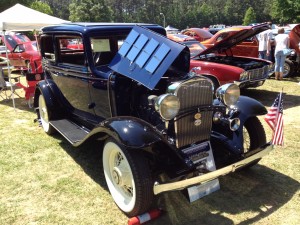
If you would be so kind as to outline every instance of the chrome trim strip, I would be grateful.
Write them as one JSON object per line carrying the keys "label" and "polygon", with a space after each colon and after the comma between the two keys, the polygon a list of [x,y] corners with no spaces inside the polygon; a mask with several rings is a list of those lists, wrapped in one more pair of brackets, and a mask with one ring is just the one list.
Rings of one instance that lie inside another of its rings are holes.
{"label": "chrome trim strip", "polygon": [[267,79],[265,78],[260,78],[262,79],[252,80],[238,81],[233,81],[233,83],[239,86],[243,85],[241,84],[250,83],[248,84],[256,83],[261,81],[265,81]]}
{"label": "chrome trim strip", "polygon": [[155,195],[168,191],[180,190],[191,186],[209,181],[210,181],[224,175],[228,174],[232,172],[235,172],[235,170],[252,162],[263,157],[273,150],[273,146],[269,143],[263,150],[247,158],[220,169],[208,173],[203,175],[184,180],[170,183],[162,184],[154,184],[153,190]]}

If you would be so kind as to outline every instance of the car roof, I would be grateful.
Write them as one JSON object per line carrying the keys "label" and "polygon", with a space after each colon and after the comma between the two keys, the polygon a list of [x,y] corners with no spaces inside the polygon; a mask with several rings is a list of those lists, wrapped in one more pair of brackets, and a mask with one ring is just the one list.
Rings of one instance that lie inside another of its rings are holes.
{"label": "car roof", "polygon": [[191,40],[195,41],[197,40],[193,38],[193,37],[179,33],[177,34],[167,34],[167,37],[172,40],[178,42],[191,41]]}
{"label": "car roof", "polygon": [[68,31],[73,32],[79,32],[84,34],[86,33],[95,32],[100,30],[107,31],[115,31],[124,29],[125,30],[130,30],[136,25],[138,25],[150,29],[163,35],[166,35],[166,32],[164,28],[156,24],[136,23],[107,23],[85,22],[77,22],[75,23],[63,23],[61,24],[44,27],[41,29],[43,33],[47,33],[64,32]]}
{"label": "car roof", "polygon": [[212,34],[207,30],[200,28],[189,28],[181,32],[184,33],[188,31],[191,31],[204,38],[209,38],[213,36],[213,34]]}

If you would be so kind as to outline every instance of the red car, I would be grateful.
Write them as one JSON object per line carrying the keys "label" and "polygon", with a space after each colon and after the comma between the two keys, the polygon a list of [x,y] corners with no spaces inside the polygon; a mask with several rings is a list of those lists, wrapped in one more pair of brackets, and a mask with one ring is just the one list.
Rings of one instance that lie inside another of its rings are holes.
{"label": "red car", "polygon": [[[10,32],[5,34],[6,44],[8,50],[11,51],[14,49],[17,44],[21,44],[22,43],[31,41],[26,35],[21,33]],[[2,35],[0,35],[0,45],[4,45],[4,36]]]}
{"label": "red car", "polygon": [[189,47],[191,54],[190,69],[194,71],[196,74],[208,77],[213,81],[215,89],[216,88],[223,84],[233,82],[239,85],[240,88],[245,88],[261,86],[269,76],[270,71],[272,67],[272,63],[269,61],[261,59],[249,57],[239,57],[232,54],[231,48],[241,41],[245,40],[267,29],[267,26],[263,25],[252,27],[245,27],[238,32],[236,32],[219,41],[212,46],[208,48],[195,40],[193,41],[183,41],[181,43]]}
{"label": "red car", "polygon": [[[251,26],[236,26],[234,27],[229,27],[221,30],[214,35],[209,39],[201,42],[205,47],[209,48],[214,46],[219,42],[222,40],[234,35],[238,37],[239,35],[243,35],[242,36],[239,40],[240,42],[233,40],[237,43],[235,45],[229,48],[224,51],[224,49],[222,49],[223,53],[238,56],[244,56],[257,58],[258,56],[258,41],[254,33],[256,31],[251,29],[253,27]],[[244,38],[245,35],[249,38]],[[246,34],[244,35],[243,33],[248,33]],[[249,34],[252,33],[251,35]]]}
{"label": "red car", "polygon": [[5,57],[8,56],[10,63],[15,69],[20,70],[26,74],[26,78],[27,84],[21,86],[25,92],[25,98],[30,104],[30,99],[32,99],[35,88],[36,83],[42,79],[43,79],[43,71],[41,61],[41,56],[38,50],[36,41],[31,41],[27,36],[23,34],[14,33],[10,33],[5,35],[5,40],[2,35],[1,40],[4,44],[4,40],[5,41],[8,52],[4,51],[1,51],[1,56]]}
{"label": "red car", "polygon": [[13,51],[8,52],[8,57],[10,61],[11,65],[22,70],[26,70],[30,73],[42,73],[41,61],[41,57],[39,51],[37,50],[37,46],[35,41],[31,41],[29,42],[25,42],[21,44],[17,44],[13,50]]}
{"label": "red car", "polygon": [[[8,52],[8,57],[10,61],[10,64],[16,69],[30,73],[35,73],[33,74],[39,73],[40,75],[43,71],[42,72],[41,61],[41,57],[39,52],[37,48],[37,44],[36,41],[31,41],[26,35],[18,33],[7,33],[9,34],[5,34],[5,39],[3,35],[2,34],[1,39],[2,45],[5,41]],[[2,51],[0,56],[6,57],[6,53]]]}
{"label": "red car", "polygon": [[[289,32],[290,42],[290,48],[295,50],[293,55],[292,53],[289,57],[288,55],[286,62],[285,67],[286,70],[286,66],[289,66],[290,71],[289,74],[292,75],[299,74],[300,68],[300,51],[299,47],[300,39],[300,24],[294,26],[292,30]],[[289,65],[286,65],[287,64]]]}

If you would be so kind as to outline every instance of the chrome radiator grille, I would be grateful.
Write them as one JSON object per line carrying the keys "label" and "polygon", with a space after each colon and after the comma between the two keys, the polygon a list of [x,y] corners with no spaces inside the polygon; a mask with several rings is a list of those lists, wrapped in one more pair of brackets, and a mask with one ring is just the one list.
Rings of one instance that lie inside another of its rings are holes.
{"label": "chrome radiator grille", "polygon": [[[178,118],[175,118],[175,123],[176,143],[177,149],[194,143],[200,141],[209,139],[210,137],[212,122],[212,111],[201,111],[201,108],[204,106],[212,105],[213,97],[212,85],[210,81],[204,78],[196,77],[183,83],[178,86],[175,92],[180,101],[180,110]],[[200,124],[195,125],[195,114],[199,111],[201,118]],[[190,113],[184,114],[184,113],[192,109],[196,109]],[[183,113],[185,116],[179,116]]]}
{"label": "chrome radiator grille", "polygon": [[249,79],[252,80],[260,79],[265,78],[268,76],[269,69],[268,66],[263,66],[265,67],[250,70],[246,71],[249,73]]}

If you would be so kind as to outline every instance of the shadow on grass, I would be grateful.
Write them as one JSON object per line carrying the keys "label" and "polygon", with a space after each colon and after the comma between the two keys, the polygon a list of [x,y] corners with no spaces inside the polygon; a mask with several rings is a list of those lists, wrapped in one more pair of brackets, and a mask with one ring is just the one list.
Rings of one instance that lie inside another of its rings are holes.
{"label": "shadow on grass", "polygon": [[[26,98],[22,98],[16,97],[14,99],[15,105],[15,109],[18,110],[26,111],[30,112],[35,113],[34,109],[29,107],[26,100],[24,99]],[[12,99],[2,99],[0,96],[0,104],[5,106],[10,107],[13,109],[14,108],[13,101]],[[3,94],[2,95],[3,97]]]}
{"label": "shadow on grass", "polygon": [[[274,212],[288,202],[299,189],[300,185],[296,180],[261,165],[258,165],[249,170],[235,173],[220,178],[221,189],[220,190],[193,203],[189,203],[181,192],[166,193],[159,197],[158,202],[163,205],[163,209],[167,212],[161,219],[152,222],[151,224],[190,224],[200,224],[213,225],[218,224],[227,225],[231,224],[250,225],[266,217]],[[227,215],[238,218],[239,223],[232,221]],[[246,212],[250,212],[250,214],[244,215],[240,213]]]}
{"label": "shadow on grass", "polygon": [[[270,107],[273,103],[276,97],[278,96],[279,92],[272,91],[268,90],[254,89],[245,89],[241,90],[241,95],[244,95],[257,100],[267,107]],[[293,95],[287,94],[283,92],[283,99],[284,109],[292,108],[298,106],[299,106],[300,102],[299,99],[299,95]]]}
{"label": "shadow on grass", "polygon": [[78,147],[74,147],[64,139],[61,135],[57,133],[57,134],[53,135],[53,137],[59,140],[61,140],[60,145],[74,160],[77,164],[81,166],[85,173],[89,176],[97,183],[101,186],[106,188],[107,192],[108,190],[103,172],[102,161],[102,153],[103,143],[100,141],[95,140],[92,138],[88,140],[82,145]]}
{"label": "shadow on grass", "polygon": [[[212,225],[219,224],[226,225],[237,224],[228,217],[238,216],[239,225],[245,225],[252,224],[271,214],[288,202],[300,187],[299,182],[283,174],[258,164],[252,168],[246,171],[237,172],[220,178],[221,189],[197,201],[190,203],[184,194],[180,191],[169,192],[157,196],[154,204],[165,212],[160,218],[149,222],[149,224],[163,225],[168,224],[190,224],[201,224]],[[59,135],[53,136],[61,140],[61,146],[82,168],[88,176],[89,176],[97,183],[108,191],[103,173],[102,162],[102,151],[103,144],[99,141],[92,140],[77,148],[73,147],[68,143]]]}

